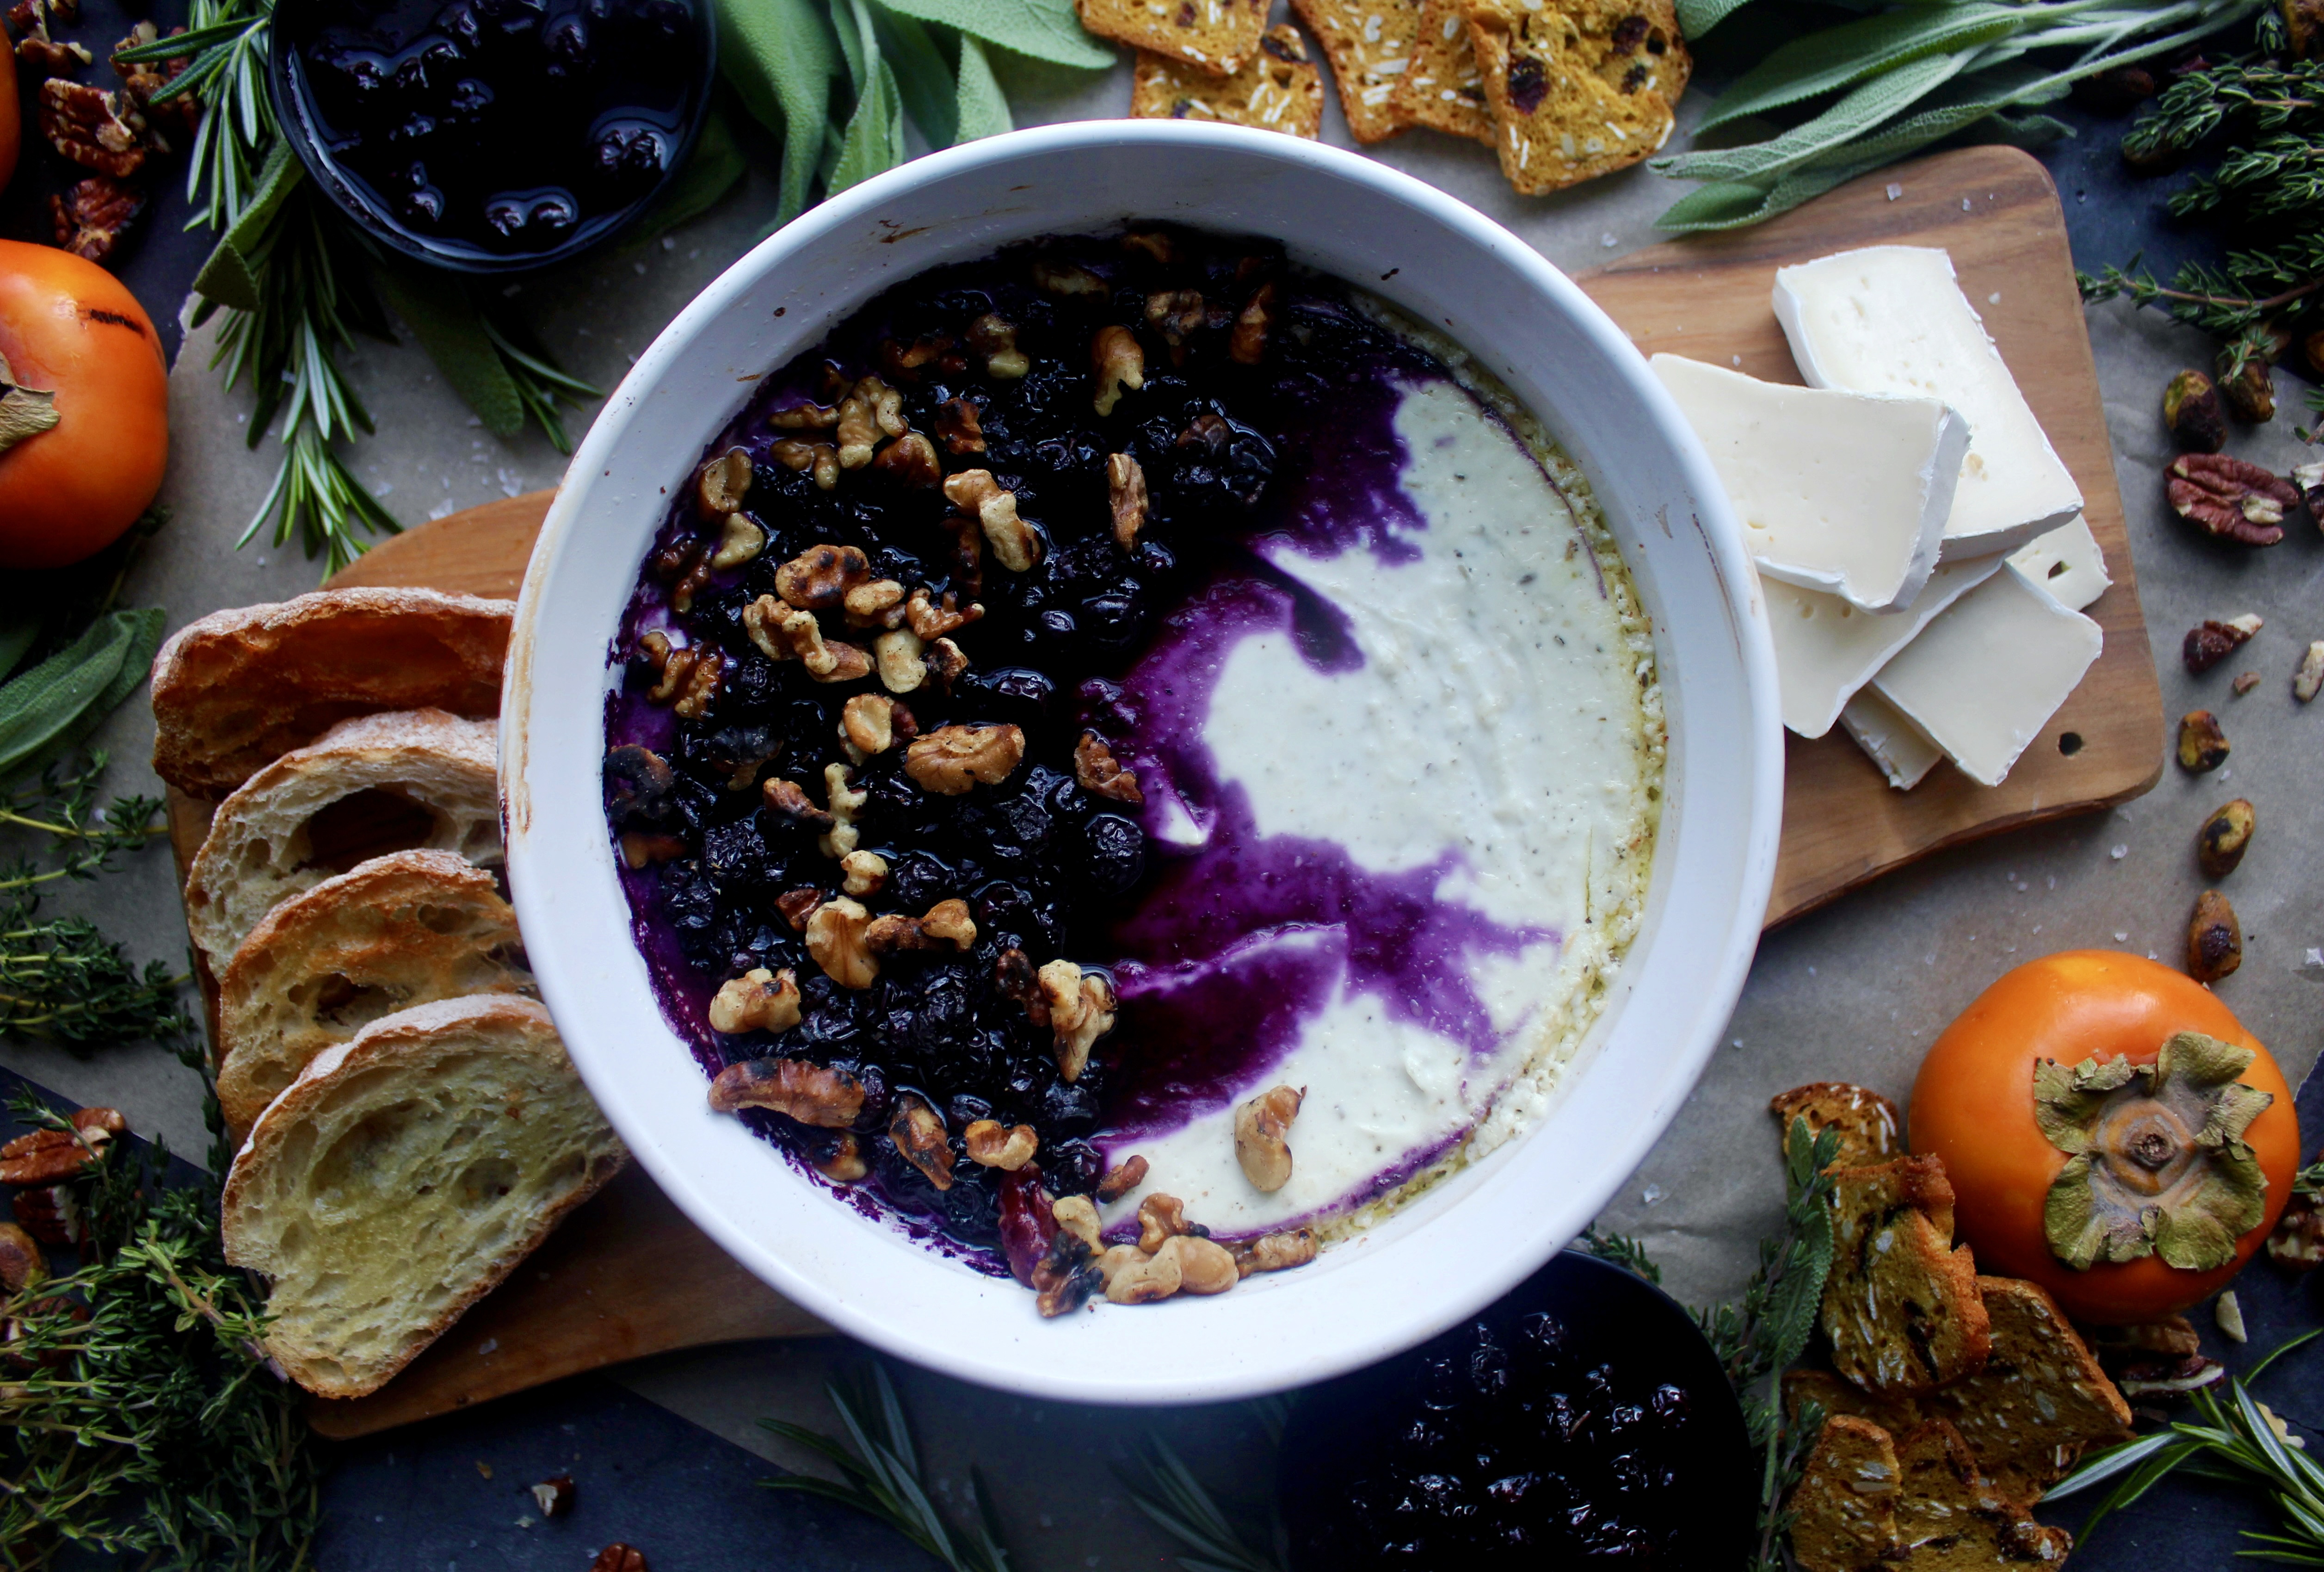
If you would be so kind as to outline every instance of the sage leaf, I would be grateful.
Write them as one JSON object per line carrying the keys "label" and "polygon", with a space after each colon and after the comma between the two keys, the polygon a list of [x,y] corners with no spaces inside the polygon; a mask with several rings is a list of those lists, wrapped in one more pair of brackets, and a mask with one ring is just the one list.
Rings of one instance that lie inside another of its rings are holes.
{"label": "sage leaf", "polygon": [[1742,8],[1750,0],[1677,0],[1676,15],[1683,36],[1690,42],[1699,39],[1734,12]]}
{"label": "sage leaf", "polygon": [[456,274],[383,263],[376,275],[381,293],[413,333],[447,382],[496,437],[508,440],[524,427],[524,406],[516,384],[486,332],[481,315]]}
{"label": "sage leaf", "polygon": [[254,313],[260,309],[259,285],[248,259],[286,200],[305,178],[305,168],[294,153],[287,139],[276,139],[252,196],[203,264],[190,287],[208,301]]}
{"label": "sage leaf", "polygon": [[111,612],[110,617],[122,620],[129,630],[119,668],[111,680],[79,717],[27,760],[26,767],[40,768],[76,748],[145,683],[162,638],[165,613],[159,607]]}
{"label": "sage leaf", "polygon": [[717,204],[747,173],[746,162],[725,115],[715,105],[708,114],[690,155],[655,205],[637,221],[625,245],[632,249],[696,218]]}
{"label": "sage leaf", "polygon": [[45,757],[59,741],[73,735],[73,728],[113,686],[135,638],[141,614],[115,612],[96,619],[76,641],[0,689],[0,781],[7,780]]}
{"label": "sage leaf", "polygon": [[957,77],[956,144],[1006,133],[1014,127],[1009,106],[981,42],[965,32],[960,36],[960,56]]}
{"label": "sage leaf", "polygon": [[1118,57],[1113,48],[1083,29],[1071,0],[883,0],[889,9],[926,22],[951,27],[987,43],[1056,64],[1090,69],[1111,68]]}
{"label": "sage leaf", "polygon": [[1938,55],[1908,63],[1858,87],[1813,119],[1768,141],[1731,149],[1696,151],[1655,162],[1655,168],[1679,178],[1718,180],[1767,179],[1838,148],[1887,121],[1960,73],[1966,61],[1959,55]]}
{"label": "sage leaf", "polygon": [[1720,94],[1699,128],[1704,130],[1854,85],[1930,55],[1960,51],[2006,37],[2027,24],[2024,9],[1989,4],[1905,9],[1879,14],[1809,35],[1779,47]]}
{"label": "sage leaf", "polygon": [[852,93],[860,98],[867,88],[872,64],[879,56],[871,14],[862,0],[832,0],[833,23],[846,69]]}
{"label": "sage leaf", "polygon": [[783,138],[776,223],[787,222],[806,208],[811,181],[822,154],[829,113],[831,80],[838,66],[837,46],[827,14],[810,0],[722,0],[715,6],[722,74],[753,118]]}
{"label": "sage leaf", "polygon": [[933,150],[952,146],[957,135],[958,108],[954,70],[946,61],[926,26],[912,17],[883,10],[873,13],[881,54],[894,74],[903,108]]}
{"label": "sage leaf", "polygon": [[0,678],[5,678],[29,651],[37,640],[43,620],[40,613],[26,606],[20,606],[11,610],[5,618],[0,618]]}
{"label": "sage leaf", "polygon": [[828,191],[835,195],[903,162],[900,99],[893,74],[884,60],[874,62],[869,81],[841,138],[837,156],[826,180]]}

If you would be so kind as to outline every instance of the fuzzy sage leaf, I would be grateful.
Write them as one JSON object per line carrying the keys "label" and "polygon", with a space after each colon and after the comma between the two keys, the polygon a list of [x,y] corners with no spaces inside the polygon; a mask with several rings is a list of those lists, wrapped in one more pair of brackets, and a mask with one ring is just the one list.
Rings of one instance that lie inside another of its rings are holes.
{"label": "fuzzy sage leaf", "polygon": [[[0,781],[14,777],[73,741],[87,729],[84,720],[101,719],[143,680],[159,640],[162,614],[157,609],[114,612],[99,617],[70,644],[0,688]],[[121,682],[125,665],[129,675],[125,689]]]}
{"label": "fuzzy sage leaf", "polygon": [[981,42],[972,35],[963,33],[960,38],[960,54],[957,72],[955,143],[964,143],[1002,134],[1014,128],[1009,106]]}
{"label": "fuzzy sage leaf", "polygon": [[1948,53],[2008,35],[2026,25],[2026,12],[2019,6],[1971,5],[1885,13],[1798,39],[1779,48],[1729,87],[1711,107],[1700,128],[1705,130],[1846,88],[1935,53]]}
{"label": "fuzzy sage leaf", "polygon": [[821,156],[830,103],[831,80],[837,66],[836,42],[826,16],[811,0],[723,0],[716,9],[722,73],[753,117],[783,137],[777,222],[785,222],[805,209],[812,180]]}
{"label": "fuzzy sage leaf", "polygon": [[1081,27],[1071,0],[885,0],[889,10],[925,22],[950,27],[989,44],[1058,65],[1091,69],[1110,69],[1117,60],[1115,50]]}

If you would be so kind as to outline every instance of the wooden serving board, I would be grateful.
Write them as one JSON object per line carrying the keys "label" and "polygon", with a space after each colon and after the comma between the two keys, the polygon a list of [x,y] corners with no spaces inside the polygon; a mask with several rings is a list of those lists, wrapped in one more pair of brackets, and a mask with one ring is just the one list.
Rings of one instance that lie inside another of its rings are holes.
{"label": "wooden serving board", "polygon": [[[1670,350],[1780,381],[1799,380],[1768,301],[1776,266],[1858,245],[1899,243],[1944,246],[2044,428],[2080,485],[2115,587],[2089,610],[2106,630],[2105,652],[2002,787],[1983,790],[1944,765],[1913,792],[1895,792],[1844,733],[1812,743],[1788,736],[1784,828],[1768,926],[1786,920],[1931,850],[2029,822],[2106,807],[2152,787],[2162,769],[2162,706],[2139,607],[2098,386],[2054,188],[2037,162],[2015,150],[1978,148],[1941,154],[1858,181],[1754,231],[1653,247],[1578,279],[1645,351]],[[590,1369],[687,1346],[830,1330],[746,1273],[683,1216],[635,1166],[576,1215],[507,1281],[383,1390],[362,1401],[314,1402],[313,1427],[335,1438],[368,1434]],[[466,510],[384,541],[331,581],[333,587],[411,586],[513,597],[552,494],[543,491]],[[171,829],[181,874],[207,830],[210,806],[172,794]],[[199,977],[214,1019],[216,988],[205,970]],[[2069,732],[2080,740],[2070,754],[2058,743]]]}

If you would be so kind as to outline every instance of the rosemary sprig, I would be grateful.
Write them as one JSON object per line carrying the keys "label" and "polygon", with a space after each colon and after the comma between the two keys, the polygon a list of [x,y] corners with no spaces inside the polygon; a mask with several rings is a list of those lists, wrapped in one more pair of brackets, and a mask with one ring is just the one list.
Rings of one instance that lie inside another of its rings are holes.
{"label": "rosemary sprig", "polygon": [[[1191,1551],[1176,1558],[1187,1572],[1279,1572],[1287,1560],[1287,1545],[1282,1521],[1270,1512],[1269,1538],[1277,1548],[1273,1554],[1252,1548],[1201,1483],[1159,1436],[1148,1436],[1139,1454],[1140,1478],[1130,1482],[1130,1499],[1146,1516]],[[1278,1442],[1286,1409],[1280,1399],[1261,1400],[1260,1417],[1272,1443]]]}

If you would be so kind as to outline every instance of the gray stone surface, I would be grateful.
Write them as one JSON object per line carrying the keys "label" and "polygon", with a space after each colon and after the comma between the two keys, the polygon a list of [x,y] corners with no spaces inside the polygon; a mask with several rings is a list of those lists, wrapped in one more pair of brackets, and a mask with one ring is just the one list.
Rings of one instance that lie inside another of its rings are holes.
{"label": "gray stone surface", "polygon": [[[1624,1189],[1606,1221],[1647,1237],[1681,1298],[1707,1301],[1737,1290],[1779,1207],[1767,1096],[1803,1080],[1847,1077],[1904,1098],[1922,1050],[1951,1016],[2008,967],[2058,948],[2114,947],[2176,960],[2200,879],[2190,850],[2197,823],[2218,802],[2243,794],[2257,804],[2260,831],[2244,867],[2224,884],[2245,922],[2247,960],[2219,991],[2299,1081],[2319,1050],[2324,909],[2313,848],[2324,841],[2324,716],[2293,703],[2288,679],[2309,638],[2323,636],[2324,539],[2305,517],[2273,551],[2249,552],[2198,538],[2163,506],[2159,392],[2172,369],[2207,361],[2203,342],[2156,316],[2108,306],[2089,317],[2167,716],[2205,706],[2221,714],[2235,753],[2218,775],[2191,779],[2172,765],[2155,791],[2116,810],[1996,838],[1936,856],[1767,938],[1719,1056],[1668,1133]],[[1248,1408],[1139,1415],[1009,1399],[915,1372],[903,1383],[953,1500],[968,1461],[982,1461],[1035,1569],[1154,1563],[1166,1544],[1130,1508],[1111,1470],[1138,1435],[1157,1426],[1235,1488],[1257,1495],[1257,1423]],[[195,332],[173,382],[175,524],[138,565],[130,598],[168,606],[173,625],[214,608],[286,596],[312,586],[317,570],[292,548],[231,546],[271,476],[271,456],[244,450],[245,392],[222,393],[207,365],[208,334]],[[381,429],[359,447],[358,469],[408,521],[555,483],[562,461],[538,436],[506,445],[489,440],[415,350],[364,344],[349,366]],[[766,185],[751,188],[677,236],[526,288],[540,333],[566,365],[609,387],[672,313],[756,236],[770,209]],[[1651,219],[1678,190],[1640,170],[1540,202],[1512,197],[1485,149],[1417,132],[1377,155],[1470,201],[1573,271],[1652,242]],[[763,1455],[798,1464],[753,1422],[768,1413],[828,1427],[821,1383],[853,1350],[830,1342],[715,1350],[654,1361],[622,1373],[631,1388]],[[191,1078],[153,1051],[128,1047],[83,1059],[34,1044],[8,1042],[0,1061],[69,1096],[115,1104],[184,1152],[204,1146]],[[165,859],[157,851],[103,883],[67,890],[54,904],[94,913],[139,957],[183,955],[186,939]],[[1120,113],[1128,74],[1098,80],[1021,68],[1008,81],[1022,124]],[[2198,619],[2257,610],[2268,625],[2235,660],[2192,679],[2177,660],[2179,636]],[[120,791],[143,781],[151,723],[134,705],[107,728]],[[2299,448],[2288,416],[2259,433],[2237,432],[2232,449],[2283,470]],[[2264,680],[2246,698],[2229,697],[2228,680],[2248,667]],[[1347,144],[1334,103],[1326,137]]]}

